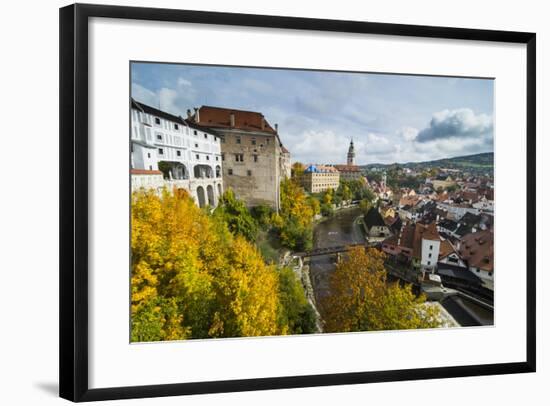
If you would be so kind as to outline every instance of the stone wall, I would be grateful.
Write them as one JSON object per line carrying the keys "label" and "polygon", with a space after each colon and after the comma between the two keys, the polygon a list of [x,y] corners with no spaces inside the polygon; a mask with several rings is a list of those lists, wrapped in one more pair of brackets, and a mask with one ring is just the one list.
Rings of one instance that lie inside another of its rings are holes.
{"label": "stone wall", "polygon": [[267,205],[275,209],[279,207],[279,186],[281,178],[280,169],[280,156],[281,152],[277,137],[273,135],[259,132],[248,132],[230,129],[217,130],[225,136],[221,146],[223,157],[223,182],[226,189],[231,188],[237,197],[245,201],[248,206]]}

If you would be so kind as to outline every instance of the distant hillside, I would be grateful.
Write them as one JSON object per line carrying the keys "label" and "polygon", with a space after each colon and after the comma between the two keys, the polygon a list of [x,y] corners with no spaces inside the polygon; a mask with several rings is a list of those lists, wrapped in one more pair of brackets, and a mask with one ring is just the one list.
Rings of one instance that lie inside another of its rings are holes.
{"label": "distant hillside", "polygon": [[434,167],[454,169],[463,169],[492,170],[494,165],[494,153],[490,152],[488,153],[484,153],[436,160],[420,162],[411,162],[399,164],[370,164],[361,166],[362,169],[383,168],[387,168],[396,165],[403,167],[414,169],[429,167]]}

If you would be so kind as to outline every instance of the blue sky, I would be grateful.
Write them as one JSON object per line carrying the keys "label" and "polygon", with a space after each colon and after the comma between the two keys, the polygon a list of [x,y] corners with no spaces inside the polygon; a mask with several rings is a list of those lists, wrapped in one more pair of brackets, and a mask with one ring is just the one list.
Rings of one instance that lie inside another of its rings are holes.
{"label": "blue sky", "polygon": [[280,138],[291,153],[292,160],[307,163],[344,163],[350,139],[354,141],[358,164],[419,161],[493,151],[493,80],[440,77],[269,69],[220,67],[172,64],[132,63],[131,94],[136,100],[172,113],[185,116],[186,110],[203,105],[209,105],[262,112],[271,125],[278,123]]}

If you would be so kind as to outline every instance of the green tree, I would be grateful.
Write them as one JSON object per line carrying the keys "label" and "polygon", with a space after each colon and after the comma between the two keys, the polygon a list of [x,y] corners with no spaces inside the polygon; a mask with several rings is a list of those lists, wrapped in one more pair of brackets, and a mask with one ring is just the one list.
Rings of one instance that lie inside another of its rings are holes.
{"label": "green tree", "polygon": [[328,204],[324,203],[321,206],[321,214],[325,217],[330,217],[334,214],[334,210],[332,204]]}
{"label": "green tree", "polygon": [[296,163],[292,164],[291,171],[291,177],[295,180],[297,180],[303,175],[305,168],[303,164],[299,162],[294,162]]}
{"label": "green tree", "polygon": [[279,274],[279,295],[281,303],[279,319],[282,326],[288,326],[287,334],[306,334],[316,332],[316,320],[315,311],[308,301],[305,294],[304,289],[299,280],[292,269],[285,267],[280,269]]}
{"label": "green tree", "polygon": [[344,201],[348,201],[352,199],[352,192],[350,187],[346,184],[344,184],[342,188],[342,198]]}
{"label": "green tree", "polygon": [[283,245],[291,249],[295,249],[302,250],[311,248],[313,237],[312,223],[314,215],[318,212],[319,208],[317,203],[311,198],[306,195],[302,187],[292,181],[286,179],[281,182],[280,188],[281,194],[281,207],[278,215],[273,215],[271,221],[277,232]]}
{"label": "green tree", "polygon": [[232,189],[228,189],[223,195],[220,200],[217,207],[214,211],[215,215],[220,217],[228,226],[231,232],[237,235],[241,235],[251,242],[255,241],[258,229],[257,223],[248,210],[243,201],[236,198]]}
{"label": "green tree", "polygon": [[322,203],[325,204],[332,204],[333,200],[333,196],[334,192],[332,188],[328,188],[324,193],[322,199]]}
{"label": "green tree", "polygon": [[273,213],[273,209],[266,205],[260,205],[251,208],[251,214],[256,221],[258,225],[265,229],[270,225],[270,220]]}
{"label": "green tree", "polygon": [[359,206],[363,214],[365,216],[373,205],[371,201],[367,199],[364,199],[360,201]]}

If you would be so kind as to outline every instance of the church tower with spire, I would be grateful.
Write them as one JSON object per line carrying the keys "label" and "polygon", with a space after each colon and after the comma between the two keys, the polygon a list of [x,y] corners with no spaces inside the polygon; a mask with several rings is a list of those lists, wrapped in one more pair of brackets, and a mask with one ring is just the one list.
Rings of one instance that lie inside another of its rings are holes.
{"label": "church tower with spire", "polygon": [[356,165],[355,164],[355,154],[353,140],[351,140],[348,151],[347,156],[347,165],[352,166]]}

